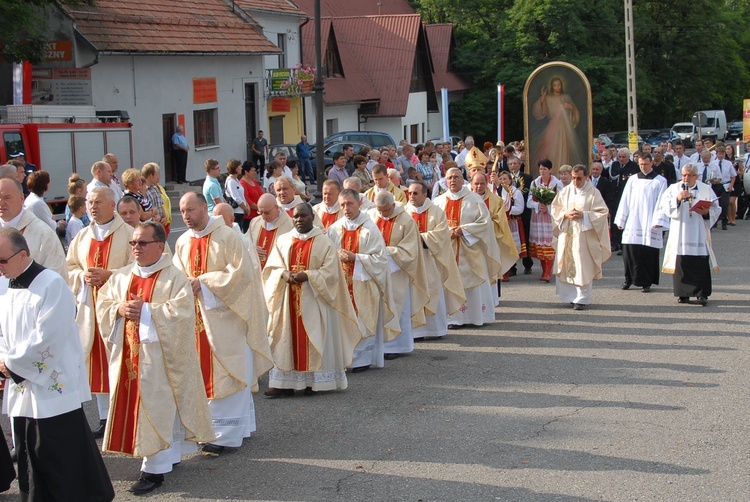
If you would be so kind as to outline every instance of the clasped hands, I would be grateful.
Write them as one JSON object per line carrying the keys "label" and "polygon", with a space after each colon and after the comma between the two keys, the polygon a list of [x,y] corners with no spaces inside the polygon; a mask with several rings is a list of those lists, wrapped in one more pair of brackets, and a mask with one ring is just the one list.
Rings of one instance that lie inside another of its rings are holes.
{"label": "clasped hands", "polygon": [[108,280],[112,273],[113,272],[103,268],[93,267],[89,267],[84,274],[83,278],[85,283],[92,287],[99,287],[103,285]]}
{"label": "clasped hands", "polygon": [[117,311],[119,316],[134,320],[139,322],[141,314],[142,306],[144,304],[143,300],[136,295],[131,293],[130,296],[131,299],[120,304]]}
{"label": "clasped hands", "polygon": [[300,284],[308,281],[307,273],[301,272],[297,273],[287,270],[282,273],[282,277],[285,282],[292,285],[296,284]]}
{"label": "clasped hands", "polygon": [[460,226],[455,226],[457,227],[451,227],[450,230],[450,234],[452,239],[459,239],[463,236],[463,232]]}
{"label": "clasped hands", "polygon": [[565,213],[565,217],[571,220],[573,220],[582,219],[584,214],[581,210],[573,209]]}

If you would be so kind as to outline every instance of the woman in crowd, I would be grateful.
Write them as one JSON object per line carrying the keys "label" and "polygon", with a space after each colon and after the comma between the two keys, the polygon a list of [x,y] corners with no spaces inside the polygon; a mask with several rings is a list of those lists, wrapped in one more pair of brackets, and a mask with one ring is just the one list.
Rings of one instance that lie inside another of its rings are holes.
{"label": "woman in crowd", "polygon": [[388,147],[382,147],[380,155],[380,164],[384,165],[388,169],[396,169],[395,164],[391,160],[391,155]]}
{"label": "woman in crowd", "polygon": [[242,166],[242,177],[240,181],[244,191],[245,199],[250,209],[249,213],[244,215],[245,224],[248,229],[250,221],[258,215],[257,208],[257,201],[264,192],[263,188],[257,180],[257,170],[255,165],[249,161],[245,161]]}
{"label": "woman in crowd", "polygon": [[[531,257],[539,259],[542,266],[541,281],[550,282],[552,265],[554,260],[555,251],[552,245],[554,224],[550,214],[550,205],[540,202],[530,193],[527,203],[532,212],[530,226],[529,242],[530,246],[529,253]],[[538,168],[541,175],[531,182],[530,192],[534,191],[538,187],[543,187],[558,192],[564,187],[559,179],[551,174],[552,162],[547,159],[539,160]]]}
{"label": "woman in crowd", "polygon": [[24,207],[32,212],[52,229],[57,230],[58,226],[53,217],[51,210],[43,198],[43,194],[49,189],[50,181],[49,173],[45,171],[35,171],[28,175],[26,182],[30,193],[28,197],[24,200]]}
{"label": "woman in crowd", "polygon": [[312,199],[311,195],[308,193],[307,186],[301,179],[299,175],[299,166],[298,162],[294,160],[287,161],[287,163],[293,175],[292,180],[295,190],[296,195],[300,196],[304,202],[308,202]]}
{"label": "woman in crowd", "polygon": [[250,213],[250,208],[245,198],[245,192],[240,183],[239,178],[241,170],[241,164],[239,160],[235,159],[230,159],[226,167],[228,175],[225,182],[225,193],[233,200],[235,204],[230,203],[233,207],[234,219],[244,234],[247,230],[249,221],[244,218]]}
{"label": "woman in crowd", "polygon": [[[74,195],[83,197],[85,201],[87,193],[87,184],[85,180],[81,178],[77,173],[73,173],[68,180],[68,192],[70,197]],[[81,218],[84,227],[89,225],[90,221],[87,213],[85,213]],[[65,211],[66,221],[69,221],[72,215],[68,206],[66,204]]]}
{"label": "woman in crowd", "polygon": [[266,192],[271,194],[275,196],[274,184],[277,179],[283,175],[284,167],[279,161],[273,161],[267,165],[267,169],[270,176],[267,177],[264,188]]}
{"label": "woman in crowd", "polygon": [[558,173],[559,171],[559,179],[563,186],[564,187],[570,184],[572,180],[572,170],[573,170],[572,166],[566,164],[560,167]]}
{"label": "woman in crowd", "polygon": [[[742,177],[740,177],[738,181],[734,183],[733,189],[730,193],[730,204],[729,204],[727,217],[729,226],[735,226],[738,209],[738,200],[743,197],[744,187],[742,181]],[[736,169],[738,176],[741,176],[741,171],[743,167],[742,163],[737,161],[733,145],[729,144],[726,144],[725,149],[726,155],[726,159],[730,161]]]}
{"label": "woman in crowd", "polygon": [[211,214],[216,204],[224,202],[221,186],[218,177],[220,174],[220,166],[218,161],[214,159],[207,159],[204,164],[204,167],[207,175],[203,185],[202,192],[207,202],[209,214]]}
{"label": "woman in crowd", "polygon": [[121,179],[124,189],[124,195],[129,195],[135,198],[139,203],[142,209],[140,217],[141,221],[147,221],[157,215],[157,211],[153,207],[148,198],[142,192],[142,188],[143,184],[140,171],[131,168],[122,173]]}
{"label": "woman in crowd", "polygon": [[367,165],[366,158],[359,155],[353,156],[353,162],[355,166],[355,169],[352,175],[353,177],[357,178],[361,181],[362,187],[363,192],[371,188],[374,184],[371,173],[366,169]]}

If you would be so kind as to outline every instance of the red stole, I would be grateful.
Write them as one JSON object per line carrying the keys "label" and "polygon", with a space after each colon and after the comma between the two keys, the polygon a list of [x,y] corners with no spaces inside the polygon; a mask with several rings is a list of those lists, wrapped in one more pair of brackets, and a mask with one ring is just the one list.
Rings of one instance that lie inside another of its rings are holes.
{"label": "red stole", "polygon": [[[445,212],[448,219],[449,227],[452,228],[460,226],[461,209],[462,205],[462,199],[452,200],[454,199],[447,198],[447,202]],[[460,244],[460,239],[455,239],[456,245],[456,261],[459,262]]]}
{"label": "red stole", "polygon": [[291,208],[286,210],[286,213],[291,217],[293,217],[294,207]]}
{"label": "red stole", "polygon": [[334,223],[338,220],[339,214],[338,212],[334,213],[330,213],[323,211],[322,215],[321,220],[325,229],[327,229]]}
{"label": "red stole", "polygon": [[[354,230],[347,230],[342,227],[342,235],[341,240],[342,248],[356,254],[358,253],[361,224]],[[353,290],[353,274],[355,265],[355,261],[350,262],[342,262],[342,267],[344,271],[347,285],[350,296],[355,312],[358,312]]]}
{"label": "red stole", "polygon": [[[196,325],[195,329],[196,339],[196,347],[199,358],[201,371],[207,396],[210,400],[214,397],[213,380],[213,355],[200,309],[198,298],[196,295],[195,300],[195,307]],[[208,250],[211,234],[199,238],[191,237],[190,242],[189,257],[190,277],[197,277],[207,272],[207,260]]]}
{"label": "red stole", "polygon": [[417,225],[420,233],[427,233],[428,211],[423,211],[425,212],[419,213],[415,212],[410,214]]}
{"label": "red stole", "polygon": [[384,219],[379,217],[377,223],[376,223],[381,232],[383,236],[386,246],[390,246],[390,240],[394,224],[394,218],[388,219]]}
{"label": "red stole", "polygon": [[261,268],[264,268],[267,260],[268,255],[269,255],[274,242],[277,229],[268,230],[262,225],[258,240],[260,247],[266,251],[266,257],[260,260],[261,264]]}
{"label": "red stole", "polygon": [[490,208],[490,199],[491,198],[487,197],[483,199],[486,206],[489,211]]}
{"label": "red stole", "polygon": [[[302,284],[290,284],[290,310],[294,367],[295,371],[309,371],[309,341],[302,317]],[[290,266],[290,271],[294,273],[304,272],[308,270],[314,239],[301,240],[294,237],[289,258]]]}
{"label": "red stole", "polygon": [[[109,370],[108,357],[104,343],[99,328],[99,324],[94,314],[94,340],[90,356],[89,375],[89,382],[92,393],[101,394],[109,394],[108,368]],[[87,257],[87,267],[92,267],[105,269],[107,268],[113,234],[109,234],[103,241],[91,240]],[[91,287],[92,298],[94,306],[96,306],[98,293],[98,287]]]}
{"label": "red stole", "polygon": [[[125,317],[125,322],[119,378],[113,390],[110,433],[107,441],[106,450],[130,454],[134,453],[138,421],[140,397],[139,366],[140,347],[139,322]],[[133,293],[147,303],[151,302],[154,286],[160,271],[144,279],[132,273],[127,298]]]}

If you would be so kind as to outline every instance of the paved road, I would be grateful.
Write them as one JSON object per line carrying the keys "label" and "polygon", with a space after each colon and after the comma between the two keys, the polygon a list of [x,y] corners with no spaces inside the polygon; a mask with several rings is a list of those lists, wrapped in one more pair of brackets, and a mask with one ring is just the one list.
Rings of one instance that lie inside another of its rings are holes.
{"label": "paved road", "polygon": [[[595,307],[579,313],[555,300],[554,287],[540,282],[537,275],[515,277],[505,290],[495,323],[479,329],[454,331],[441,341],[420,343],[412,355],[388,362],[386,368],[350,376],[348,391],[271,401],[256,395],[258,431],[240,450],[218,458],[195,457],[184,460],[149,499],[192,501],[234,500],[335,501],[383,500],[424,501],[502,500],[507,501],[750,501],[747,410],[750,366],[747,307],[750,303],[747,253],[750,222],[741,221],[729,230],[715,232],[715,246],[722,269],[715,277],[710,306],[678,305],[671,293],[671,276],[662,276],[662,284],[646,295],[637,290],[621,291],[621,257],[614,256],[605,267],[606,278],[595,285]],[[106,462],[120,500],[137,500],[126,491],[137,477],[140,460],[106,454]],[[89,403],[86,410],[94,425],[95,408]],[[3,429],[8,432],[7,418],[2,418]]]}

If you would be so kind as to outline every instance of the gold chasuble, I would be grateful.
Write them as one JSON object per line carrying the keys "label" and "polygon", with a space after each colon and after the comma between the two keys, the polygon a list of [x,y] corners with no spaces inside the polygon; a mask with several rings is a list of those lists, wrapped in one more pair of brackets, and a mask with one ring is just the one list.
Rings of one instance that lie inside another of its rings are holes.
{"label": "gold chasuble", "polygon": [[[202,316],[197,295],[195,298],[195,308],[196,322],[195,326],[196,346],[207,397],[211,399],[215,398],[213,384],[213,355]],[[209,234],[200,238],[190,237],[190,251],[189,255],[190,271],[191,277],[197,277],[205,273],[207,270],[208,244],[212,234]]]}
{"label": "gold chasuble", "polygon": [[[140,397],[139,374],[140,349],[139,322],[125,317],[125,334],[123,342],[119,380],[116,384],[111,400],[111,409],[112,424],[107,439],[107,444],[102,449],[134,455],[135,447]],[[128,291],[128,298],[132,294],[137,296],[146,303],[151,302],[154,285],[159,274],[157,271],[146,279],[133,274]]]}
{"label": "gold chasuble", "polygon": [[270,252],[275,240],[277,229],[268,230],[264,227],[260,229],[260,234],[258,240],[258,246],[262,248],[266,253],[266,258],[260,258],[261,268],[264,268],[267,260],[267,257]]}
{"label": "gold chasuble", "polygon": [[[355,254],[357,254],[359,249],[359,237],[361,225],[354,230],[350,230],[342,229],[342,248]],[[345,275],[347,287],[355,313],[359,314],[354,295],[353,282],[353,274],[355,266],[355,261],[350,262],[342,262],[342,266]]]}
{"label": "gold chasuble", "polygon": [[[310,371],[309,363],[310,359],[309,352],[308,335],[304,325],[302,314],[302,284],[289,284],[291,325],[294,370],[299,371]],[[291,264],[291,272],[298,273],[307,271],[309,266],[310,258],[310,254],[312,250],[313,239],[303,240],[294,237],[292,244],[290,260]]]}
{"label": "gold chasuble", "polygon": [[[89,368],[89,382],[92,393],[109,393],[108,371],[109,371],[108,357],[99,327],[99,323],[95,315],[94,317],[94,336]],[[112,233],[102,241],[92,240],[89,249],[87,260],[87,266],[106,269],[108,264],[112,238]],[[92,287],[91,292],[94,304],[97,304],[98,287]]]}

